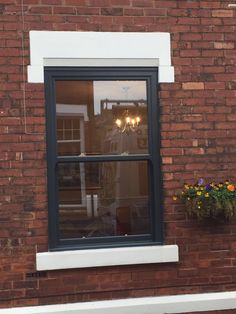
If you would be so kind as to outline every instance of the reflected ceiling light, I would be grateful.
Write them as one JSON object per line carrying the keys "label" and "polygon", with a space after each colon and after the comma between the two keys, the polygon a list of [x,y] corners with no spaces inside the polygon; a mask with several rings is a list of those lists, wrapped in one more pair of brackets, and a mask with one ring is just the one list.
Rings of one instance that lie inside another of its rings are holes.
{"label": "reflected ceiling light", "polygon": [[140,116],[136,115],[135,116],[130,114],[128,110],[125,110],[124,114],[119,118],[118,117],[115,121],[115,123],[119,131],[122,133],[130,134],[130,132],[135,132],[139,126],[141,122],[141,120]]}

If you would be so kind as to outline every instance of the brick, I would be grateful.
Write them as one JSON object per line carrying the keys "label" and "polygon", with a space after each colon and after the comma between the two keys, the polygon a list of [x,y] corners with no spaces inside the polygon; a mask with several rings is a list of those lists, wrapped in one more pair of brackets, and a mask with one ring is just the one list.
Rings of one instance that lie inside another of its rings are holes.
{"label": "brick", "polygon": [[164,148],[166,149],[162,149],[161,152],[162,156],[176,156],[183,155],[183,149],[181,148]]}
{"label": "brick", "polygon": [[214,44],[214,48],[217,49],[234,49],[235,45],[233,42],[215,42]]}
{"label": "brick", "polygon": [[204,82],[205,89],[215,89],[213,90],[218,89],[225,89],[225,83],[223,82],[206,82],[205,84]]}
{"label": "brick", "polygon": [[77,7],[77,14],[80,15],[99,15],[100,13],[100,12],[99,8],[94,8],[90,7],[86,8]]}
{"label": "brick", "polygon": [[213,10],[212,12],[212,16],[215,17],[233,17],[233,11],[231,10]]}
{"label": "brick", "polygon": [[235,36],[234,37],[234,33],[225,33],[225,37],[224,35],[226,41],[227,41],[230,40],[228,41],[234,40]]}
{"label": "brick", "polygon": [[123,14],[123,8],[102,8],[101,11],[101,15],[117,16],[122,16]]}
{"label": "brick", "polygon": [[186,82],[188,83],[183,83],[182,85],[183,89],[188,90],[200,90],[204,89],[204,83],[202,82]]}
{"label": "brick", "polygon": [[[114,18],[110,16],[98,16],[90,18],[91,23],[106,24],[112,24],[112,22],[116,23],[115,16]],[[121,19],[120,22],[122,22],[122,20],[124,17],[118,17]],[[118,21],[120,20],[116,20]],[[119,22],[118,23],[119,25]]]}
{"label": "brick", "polygon": [[41,0],[41,3],[47,5],[61,5],[62,4],[62,0]]}
{"label": "brick", "polygon": [[158,9],[153,9],[153,8],[151,9],[144,9],[143,12],[144,10],[144,15],[149,16],[167,16],[167,10],[163,8],[162,10],[162,8]]}
{"label": "brick", "polygon": [[35,14],[51,14],[52,12],[52,8],[48,6],[32,6],[31,8],[30,6],[29,12]]}
{"label": "brick", "polygon": [[154,22],[154,18],[150,16],[148,17],[134,17],[133,20],[135,25],[146,25],[153,24]]}
{"label": "brick", "polygon": [[143,14],[143,10],[138,8],[126,8],[122,9],[124,10],[124,15],[131,16],[142,16]]}
{"label": "brick", "polygon": [[8,57],[12,57],[19,56],[20,54],[20,49],[14,48],[0,48],[0,56]]}
{"label": "brick", "polygon": [[163,157],[162,159],[162,163],[165,164],[172,164],[173,162],[173,158],[171,157]]}
{"label": "brick", "polygon": [[[226,50],[224,56],[225,54],[225,57],[229,59],[229,58],[234,59],[236,58],[236,50]],[[232,59],[231,62],[233,61]]]}
{"label": "brick", "polygon": [[[88,6],[97,7],[95,6],[102,7],[107,7],[111,5],[111,4],[110,0],[89,0],[85,1],[85,5],[83,2],[81,2],[83,6],[87,6],[88,4]],[[81,0],[83,1],[85,0]],[[120,0],[122,1],[124,0]],[[78,1],[77,2],[78,4]]]}
{"label": "brick", "polygon": [[201,51],[198,49],[187,49],[185,50],[181,50],[180,52],[180,56],[183,57],[200,57],[201,55]]}
{"label": "brick", "polygon": [[215,19],[211,18],[202,18],[201,21],[202,25],[213,25],[211,24],[218,25],[222,25],[222,19],[220,18],[213,18]]}
{"label": "brick", "polygon": [[235,123],[233,122],[226,122],[228,123],[224,122],[220,123],[221,122],[217,123],[216,124],[216,129],[235,129]]}
{"label": "brick", "polygon": [[181,34],[181,40],[186,41],[197,41],[202,40],[202,35],[200,34],[192,34],[186,33],[184,34],[185,33]]}
{"label": "brick", "polygon": [[221,4],[220,1],[209,2],[207,1],[201,1],[200,4],[201,7],[208,8],[221,8]]}
{"label": "brick", "polygon": [[203,34],[203,40],[219,40],[223,41],[224,39],[224,34],[220,33],[219,33],[213,32],[215,33],[207,33]]}
{"label": "brick", "polygon": [[178,24],[184,24],[195,25],[199,25],[200,23],[200,19],[198,18],[183,17],[181,17],[183,18],[178,18]]}
{"label": "brick", "polygon": [[53,7],[53,13],[56,14],[75,15],[76,13],[76,9],[72,7]]}
{"label": "brick", "polygon": [[199,8],[200,6],[200,5],[199,1],[197,1],[191,0],[193,1],[188,1],[186,4],[186,1],[178,1],[178,7],[181,8]]}
{"label": "brick", "polygon": [[225,81],[236,80],[236,74],[229,73],[227,74],[215,74],[214,76],[216,81]]}
{"label": "brick", "polygon": [[143,7],[141,8],[149,7],[153,7],[153,1],[151,0],[132,0],[132,6],[135,7]]}
{"label": "brick", "polygon": [[110,1],[112,8],[113,6],[117,6],[121,7],[121,5],[124,9],[125,6],[130,6],[131,4],[131,0],[110,0],[111,2]]}

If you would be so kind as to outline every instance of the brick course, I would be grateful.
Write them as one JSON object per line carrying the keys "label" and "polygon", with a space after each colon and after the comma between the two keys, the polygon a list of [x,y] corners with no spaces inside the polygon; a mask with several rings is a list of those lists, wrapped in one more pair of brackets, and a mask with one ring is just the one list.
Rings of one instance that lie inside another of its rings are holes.
{"label": "brick course", "polygon": [[[227,8],[229,0],[214,1],[156,0],[23,0],[23,7],[20,0],[1,0],[0,11],[0,166],[0,257],[1,282],[0,287],[0,307],[20,306],[134,297],[236,290],[235,276],[236,270],[236,226],[235,221],[221,225],[200,223],[190,219],[184,214],[182,205],[174,203],[172,199],[175,190],[180,188],[185,181],[194,182],[200,177],[209,180],[221,180],[230,179],[236,183],[235,168],[236,156],[235,151],[236,119],[235,64],[236,60],[235,33],[236,11]],[[170,244],[178,243],[180,250],[180,262],[176,264],[112,267],[61,271],[35,272],[35,252],[47,250],[47,209],[44,85],[25,83],[26,75],[26,66],[29,62],[29,30],[94,31],[171,32],[172,61],[175,68],[176,82],[172,84],[160,84],[162,154],[164,183],[165,243]],[[25,90],[25,104],[23,99]]]}

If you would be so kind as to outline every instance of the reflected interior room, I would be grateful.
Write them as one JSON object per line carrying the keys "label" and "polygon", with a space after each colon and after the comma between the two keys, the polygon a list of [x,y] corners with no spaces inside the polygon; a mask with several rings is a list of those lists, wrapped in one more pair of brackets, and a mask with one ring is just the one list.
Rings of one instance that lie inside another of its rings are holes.
{"label": "reflected interior room", "polygon": [[100,157],[104,156],[148,154],[148,134],[146,81],[96,81],[88,80],[58,81],[56,83],[57,141],[57,156],[97,156],[101,159],[95,161],[69,162],[58,162],[57,167],[57,172],[59,203],[58,207],[60,236],[65,239],[74,238],[125,236],[143,234],[150,234],[149,189],[148,160],[111,161],[104,161]]}

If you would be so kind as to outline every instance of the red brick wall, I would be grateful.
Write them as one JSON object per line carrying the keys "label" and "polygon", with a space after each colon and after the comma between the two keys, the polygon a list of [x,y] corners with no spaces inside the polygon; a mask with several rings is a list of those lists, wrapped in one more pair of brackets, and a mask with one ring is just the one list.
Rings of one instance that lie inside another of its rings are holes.
{"label": "red brick wall", "polygon": [[[186,217],[181,205],[172,203],[173,192],[180,187],[184,181],[194,182],[199,177],[218,180],[231,179],[235,182],[236,158],[236,90],[236,64],[235,34],[236,12],[227,8],[228,0],[189,1],[184,0],[1,0],[0,5],[0,166],[0,300],[0,307],[18,306],[146,296],[236,290],[236,226],[235,222],[218,225],[199,223]],[[165,242],[169,244],[178,243],[180,250],[180,262],[175,264],[165,264],[99,268],[81,270],[55,271],[35,273],[35,252],[47,250],[47,200],[46,179],[44,85],[26,83],[26,66],[29,62],[28,30],[99,31],[170,32],[172,41],[172,58],[176,76],[176,84],[161,84],[160,99],[161,103],[162,154],[163,158],[165,221]]]}

